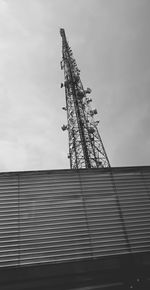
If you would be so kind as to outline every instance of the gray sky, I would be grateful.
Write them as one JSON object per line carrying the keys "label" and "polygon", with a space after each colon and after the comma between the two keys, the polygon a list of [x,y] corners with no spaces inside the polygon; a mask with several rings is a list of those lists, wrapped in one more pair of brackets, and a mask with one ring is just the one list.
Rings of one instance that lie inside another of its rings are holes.
{"label": "gray sky", "polygon": [[61,38],[59,34],[60,27],[65,28],[66,34],[81,72],[81,76],[84,86],[92,89],[93,106],[98,109],[99,131],[112,166],[150,165],[150,136],[149,132],[150,120],[150,35],[149,31],[150,25],[150,0],[141,0],[0,0],[0,171],[46,169],[69,168],[69,162],[67,158],[68,146],[68,134],[61,131],[61,126],[66,123],[66,116],[61,107],[65,105],[64,89],[60,89],[60,84],[63,80],[63,73],[60,69],[61,51]]}

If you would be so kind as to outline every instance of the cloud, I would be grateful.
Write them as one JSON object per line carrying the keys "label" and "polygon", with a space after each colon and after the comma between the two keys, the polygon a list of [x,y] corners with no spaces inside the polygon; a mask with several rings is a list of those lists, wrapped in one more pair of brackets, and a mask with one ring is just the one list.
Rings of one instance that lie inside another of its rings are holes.
{"label": "cloud", "polygon": [[[61,38],[59,34],[59,28],[64,27],[70,44],[72,48],[81,72],[81,76],[84,86],[92,87],[93,107],[97,107],[100,121],[99,129],[108,155],[113,166],[121,165],[150,163],[148,155],[149,147],[149,141],[148,126],[149,122],[150,60],[149,13],[149,1],[129,0],[124,1],[120,0],[109,1],[101,0],[80,0],[76,1],[70,0],[12,0],[0,1],[0,129],[1,163],[1,170],[18,170],[64,168],[69,167],[69,162],[67,158],[68,146],[68,136],[61,131],[61,125],[66,123],[66,115],[60,108],[65,105],[64,91],[60,89],[60,84],[63,80],[63,73],[60,69],[61,51]],[[142,149],[144,141],[145,147],[145,155]]]}
{"label": "cloud", "polygon": [[0,166],[0,170],[2,171],[15,170],[22,170],[26,168],[28,163],[27,153],[23,145],[16,142],[14,142],[6,140],[1,140],[0,143],[0,161],[1,159]]}

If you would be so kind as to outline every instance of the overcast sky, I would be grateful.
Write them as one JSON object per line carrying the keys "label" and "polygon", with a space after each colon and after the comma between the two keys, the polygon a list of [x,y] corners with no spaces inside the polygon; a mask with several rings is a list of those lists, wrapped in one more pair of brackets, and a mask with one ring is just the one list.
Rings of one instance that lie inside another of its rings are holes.
{"label": "overcast sky", "polygon": [[60,27],[65,28],[66,34],[81,72],[81,77],[84,87],[90,87],[92,90],[93,106],[98,109],[99,131],[112,166],[150,165],[150,60],[150,0],[0,0],[0,171],[31,170],[69,168],[69,162],[67,158],[68,148],[68,138],[67,133],[61,130],[61,126],[66,123],[66,116],[61,107],[65,105],[64,89],[60,89],[60,84],[63,80],[63,73],[60,69],[61,51],[61,38],[59,32]]}

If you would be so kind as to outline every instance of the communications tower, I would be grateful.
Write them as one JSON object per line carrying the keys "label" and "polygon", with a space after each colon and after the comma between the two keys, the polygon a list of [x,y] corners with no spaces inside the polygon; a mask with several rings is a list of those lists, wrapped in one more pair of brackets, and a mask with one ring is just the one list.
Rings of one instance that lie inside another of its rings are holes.
{"label": "communications tower", "polygon": [[71,49],[66,38],[65,31],[62,27],[60,30],[60,34],[62,38],[62,54],[61,69],[64,70],[64,83],[61,83],[61,88],[64,87],[65,91],[66,102],[66,106],[61,108],[67,112],[67,125],[63,125],[62,128],[63,131],[67,130],[69,139],[69,152],[68,157],[70,160],[70,169],[89,168],[110,167],[110,165],[103,143],[97,128],[99,121],[95,121],[94,117],[97,113],[97,109],[92,109],[91,105],[92,99],[88,96],[91,92],[91,88],[84,89],[80,77],[80,71],[78,68]]}

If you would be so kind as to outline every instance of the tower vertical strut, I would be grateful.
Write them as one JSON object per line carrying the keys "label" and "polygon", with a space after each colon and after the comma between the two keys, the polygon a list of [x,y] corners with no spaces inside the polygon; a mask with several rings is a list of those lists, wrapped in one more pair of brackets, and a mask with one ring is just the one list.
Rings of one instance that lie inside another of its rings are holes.
{"label": "tower vertical strut", "polygon": [[68,157],[70,160],[70,168],[74,169],[83,168],[89,168],[110,167],[110,165],[103,143],[97,128],[99,121],[95,121],[94,117],[97,113],[97,110],[92,108],[90,104],[92,100],[88,95],[92,92],[90,88],[84,90],[83,85],[80,78],[80,71],[78,68],[71,49],[66,38],[65,31],[62,27],[60,30],[60,34],[62,38],[62,59],[60,64],[63,71],[64,69],[64,83],[61,83],[61,88],[65,87],[66,107],[61,108],[67,112],[67,125],[63,125],[62,128],[63,131],[68,130],[69,144],[69,152]]}

